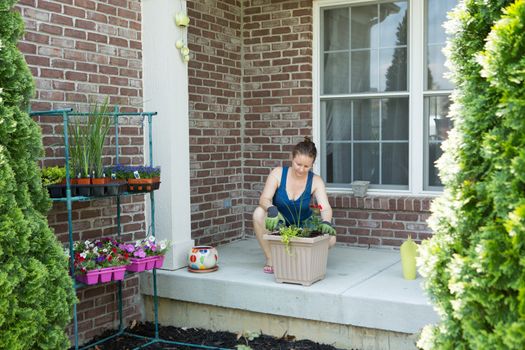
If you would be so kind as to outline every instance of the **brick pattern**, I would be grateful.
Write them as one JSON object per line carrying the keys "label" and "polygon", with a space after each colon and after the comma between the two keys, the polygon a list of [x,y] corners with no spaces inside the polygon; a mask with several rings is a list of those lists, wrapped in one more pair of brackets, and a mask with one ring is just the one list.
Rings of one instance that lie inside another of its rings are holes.
{"label": "brick pattern", "polygon": [[432,234],[426,223],[429,216],[431,198],[369,196],[364,198],[359,198],[348,195],[337,194],[329,196],[330,202],[333,207],[333,215],[337,233],[338,242],[352,245],[369,247],[374,246],[399,246],[409,235],[417,242],[429,238]]}
{"label": "brick pattern", "polygon": [[281,1],[261,0],[245,0],[243,21],[244,65],[243,87],[244,91],[245,131],[243,141],[244,172],[246,213],[245,218],[246,232],[252,233],[251,215],[257,204],[267,176],[273,167],[289,164],[290,154],[292,146],[312,133],[312,2],[296,0]]}
{"label": "brick pattern", "polygon": [[[90,102],[109,96],[110,104],[118,104],[121,111],[138,111],[142,105],[141,5],[139,0],[21,0],[17,6],[25,21],[26,31],[19,45],[35,79],[36,94],[32,104],[32,110],[44,110],[71,107],[78,111],[86,111]],[[78,308],[80,342],[90,339],[108,329],[115,329],[118,325],[118,320],[115,283],[78,290],[79,303]],[[91,239],[116,234],[116,203],[114,198],[74,204],[73,219],[74,239]],[[124,164],[143,164],[143,132],[141,126],[142,118],[120,118],[119,138],[120,152],[120,162]],[[41,162],[43,166],[64,165],[63,129],[61,117],[35,117],[42,129],[45,157]],[[144,217],[144,196],[140,195],[122,199],[121,231],[124,239],[136,239],[144,237],[146,232]],[[125,281],[123,291],[124,312],[125,322],[142,317],[138,288],[138,276],[133,276]],[[55,204],[48,217],[50,225],[54,229],[60,241],[67,243],[67,212],[64,204]],[[105,164],[113,164],[115,160],[114,144],[116,139],[113,135],[105,150]]]}
{"label": "brick pattern", "polygon": [[196,0],[188,2],[188,14],[192,21],[188,30],[188,42],[192,58],[188,65],[189,83],[190,132],[190,157],[192,238],[199,244],[218,244],[227,242],[241,237],[243,232],[242,214],[243,216],[241,145],[242,124],[241,117],[241,81],[240,2],[229,0],[212,0],[204,2]]}

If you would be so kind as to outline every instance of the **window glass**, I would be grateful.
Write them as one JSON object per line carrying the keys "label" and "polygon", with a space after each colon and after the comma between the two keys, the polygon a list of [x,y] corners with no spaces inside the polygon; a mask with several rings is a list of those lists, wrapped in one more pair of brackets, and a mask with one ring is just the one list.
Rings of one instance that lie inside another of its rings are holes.
{"label": "window glass", "polygon": [[351,145],[347,143],[336,143],[326,142],[326,182],[333,184],[339,184],[346,185],[352,182],[351,178],[351,166],[352,162],[351,153]]}
{"label": "window glass", "polygon": [[443,24],[447,20],[446,15],[456,4],[458,0],[426,0],[426,28],[425,32],[426,54],[426,61],[425,78],[427,90],[448,90],[453,88],[452,83],[443,76],[448,71],[445,66],[445,57],[442,50],[445,46],[447,38]]}
{"label": "window glass", "polygon": [[322,107],[325,122],[326,138],[327,141],[341,141],[350,140],[352,131],[351,112],[351,103],[347,100],[330,100],[322,102],[323,106]]}
{"label": "window glass", "polygon": [[428,173],[426,181],[426,188],[438,186],[442,186],[435,163],[442,154],[441,144],[448,137],[448,133],[453,125],[452,120],[447,117],[451,101],[450,100],[448,95],[442,96],[429,96],[425,97],[424,104],[425,115],[427,128],[426,133],[428,141],[427,146],[426,166]]}
{"label": "window glass", "polygon": [[[441,185],[434,162],[441,156],[441,144],[448,136],[453,123],[447,117],[450,106],[449,97],[454,86],[446,78],[445,56],[442,52],[447,39],[443,24],[446,20],[446,13],[457,4],[458,0],[424,0],[424,16],[420,28],[411,28],[409,21],[410,1],[384,0],[366,2],[349,0],[347,6],[321,7],[320,75],[321,79],[320,97],[322,157],[322,173],[329,186],[348,187],[354,180],[370,180],[370,188],[398,189],[409,190],[410,174],[420,173],[423,178],[423,190],[439,190]],[[409,78],[412,74],[423,86],[423,92],[410,91]],[[423,33],[424,42],[409,42],[409,31]],[[410,62],[416,57],[423,60],[424,66],[411,67]],[[411,149],[412,144],[424,145],[423,151]],[[424,130],[411,130],[418,123],[424,126]],[[410,159],[409,154],[421,154],[415,159]]]}
{"label": "window glass", "polygon": [[324,11],[323,24],[324,22],[324,51],[348,50],[349,44],[349,12],[348,8],[339,8],[335,9],[331,9]]}

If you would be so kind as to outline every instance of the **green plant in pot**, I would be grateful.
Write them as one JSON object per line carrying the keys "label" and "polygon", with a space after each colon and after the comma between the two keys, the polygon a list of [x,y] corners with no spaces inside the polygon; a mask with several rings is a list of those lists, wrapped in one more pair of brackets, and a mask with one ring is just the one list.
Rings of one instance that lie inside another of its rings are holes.
{"label": "green plant in pot", "polygon": [[160,167],[142,166],[131,168],[132,174],[128,178],[128,190],[131,192],[149,192],[158,189],[160,185]]}
{"label": "green plant in pot", "polygon": [[71,168],[74,172],[74,176],[79,184],[90,184],[90,169],[91,151],[90,132],[90,128],[86,118],[79,116],[71,117],[71,122],[69,125],[69,149]]}
{"label": "green plant in pot", "polygon": [[92,189],[95,196],[103,196],[105,193],[105,184],[109,181],[104,177],[103,152],[106,139],[111,126],[111,119],[108,114],[109,108],[107,96],[104,101],[100,104],[97,102],[93,103],[90,108],[90,114],[88,118],[90,145],[90,167],[92,171],[91,183],[94,185]]}
{"label": "green plant in pot", "polygon": [[59,184],[65,181],[66,175],[66,171],[65,167],[54,166],[52,167],[46,167],[42,168],[41,173],[41,177],[43,186],[47,186],[52,185]]}
{"label": "green plant in pot", "polygon": [[65,167],[54,166],[52,167],[46,167],[42,168],[41,173],[42,185],[47,188],[48,191],[51,198],[59,198],[64,197],[64,187],[61,183],[65,183],[66,173]]}
{"label": "green plant in pot", "polygon": [[107,96],[102,104],[95,102],[92,106],[88,118],[90,142],[91,144],[91,159],[90,161],[93,172],[92,183],[97,184],[102,184],[106,182],[104,179],[103,152],[106,138],[111,126],[111,119],[108,115],[109,107],[108,103],[109,101]]}

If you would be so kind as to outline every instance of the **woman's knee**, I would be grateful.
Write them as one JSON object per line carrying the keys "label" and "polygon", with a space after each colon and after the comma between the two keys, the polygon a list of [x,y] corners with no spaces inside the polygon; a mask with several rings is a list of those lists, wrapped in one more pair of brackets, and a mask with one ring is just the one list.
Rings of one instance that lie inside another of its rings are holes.
{"label": "woman's knee", "polygon": [[266,211],[261,207],[259,206],[254,210],[253,215],[253,221],[259,223],[263,223],[266,216]]}

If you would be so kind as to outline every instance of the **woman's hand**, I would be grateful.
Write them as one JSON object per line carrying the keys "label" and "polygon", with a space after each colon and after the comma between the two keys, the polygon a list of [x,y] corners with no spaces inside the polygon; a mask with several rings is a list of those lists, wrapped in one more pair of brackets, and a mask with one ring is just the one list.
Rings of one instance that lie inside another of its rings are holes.
{"label": "woman's hand", "polygon": [[265,226],[267,230],[272,231],[277,227],[279,223],[283,223],[284,225],[285,220],[283,216],[278,210],[276,206],[272,206],[268,208],[267,213],[267,217],[265,220]]}
{"label": "woman's hand", "polygon": [[332,235],[336,235],[336,231],[335,229],[329,221],[323,221],[320,226],[320,229],[322,233]]}

